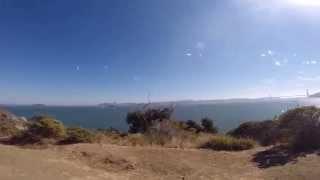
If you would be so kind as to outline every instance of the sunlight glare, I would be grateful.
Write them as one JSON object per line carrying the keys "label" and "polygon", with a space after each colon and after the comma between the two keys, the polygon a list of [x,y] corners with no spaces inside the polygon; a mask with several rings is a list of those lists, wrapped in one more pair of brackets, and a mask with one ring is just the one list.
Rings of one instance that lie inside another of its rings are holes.
{"label": "sunlight glare", "polygon": [[288,4],[302,7],[320,7],[320,0],[287,0],[287,2]]}

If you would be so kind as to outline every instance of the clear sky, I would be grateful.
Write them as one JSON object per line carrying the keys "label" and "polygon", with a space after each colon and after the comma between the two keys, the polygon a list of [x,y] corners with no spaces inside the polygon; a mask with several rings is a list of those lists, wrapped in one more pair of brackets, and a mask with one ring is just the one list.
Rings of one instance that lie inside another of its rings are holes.
{"label": "clear sky", "polygon": [[0,103],[93,104],[104,102],[145,102],[149,93],[152,101],[196,99],[245,98],[305,94],[306,88],[313,92],[320,91],[320,0],[139,0],[2,0],[0,6]]}

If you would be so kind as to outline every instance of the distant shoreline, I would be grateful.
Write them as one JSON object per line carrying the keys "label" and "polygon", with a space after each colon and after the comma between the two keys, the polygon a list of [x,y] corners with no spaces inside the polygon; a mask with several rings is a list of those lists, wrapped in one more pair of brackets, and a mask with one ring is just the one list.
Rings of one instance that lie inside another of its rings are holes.
{"label": "distant shoreline", "polygon": [[10,103],[6,103],[0,104],[0,107],[7,106],[28,106],[49,107],[92,107],[99,106],[97,107],[106,106],[130,106],[145,105],[149,104],[154,105],[159,105],[163,106],[175,104],[181,105],[182,104],[209,104],[230,103],[239,103],[260,102],[280,101],[293,100],[314,99],[320,99],[319,97],[309,96],[311,97],[273,97],[251,98],[236,98],[224,99],[202,100],[189,100],[167,101],[157,101],[149,103],[143,102],[136,102],[110,103],[90,104],[84,105],[86,104],[70,104],[66,105],[62,104],[26,104]]}

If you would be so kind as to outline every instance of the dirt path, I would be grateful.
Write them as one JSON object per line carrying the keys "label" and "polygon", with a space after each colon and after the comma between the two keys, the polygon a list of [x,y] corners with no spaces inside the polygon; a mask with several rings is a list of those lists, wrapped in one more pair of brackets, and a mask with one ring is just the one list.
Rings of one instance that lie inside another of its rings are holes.
{"label": "dirt path", "polygon": [[[251,160],[249,154],[254,153],[254,151],[239,152],[235,153],[223,152],[217,152],[202,150],[189,149],[185,150],[177,149],[152,148],[134,147],[124,147],[105,145],[77,145],[73,146],[68,146],[64,148],[63,152],[86,152],[89,154],[93,154],[104,155],[108,157],[112,156],[117,159],[125,158],[135,168],[132,170],[122,172],[130,177],[130,179],[205,179],[259,179],[260,174],[254,164],[247,162]],[[101,156],[102,157],[96,159],[102,159],[106,157]]]}
{"label": "dirt path", "polygon": [[300,160],[296,164],[290,163],[283,166],[278,166],[265,169],[259,169],[256,164],[251,162],[253,154],[262,149],[260,148],[252,150],[240,152],[217,152],[204,150],[188,149],[174,149],[135,147],[128,147],[108,145],[90,144],[75,145],[55,147],[49,149],[41,150],[22,149],[16,147],[0,145],[0,180],[18,180],[22,179],[29,180],[107,180],[144,180],[153,179],[174,180],[178,179],[191,180],[213,180],[224,180],[233,179],[237,180],[282,179],[315,179],[320,176],[320,158],[316,155],[311,155]]}

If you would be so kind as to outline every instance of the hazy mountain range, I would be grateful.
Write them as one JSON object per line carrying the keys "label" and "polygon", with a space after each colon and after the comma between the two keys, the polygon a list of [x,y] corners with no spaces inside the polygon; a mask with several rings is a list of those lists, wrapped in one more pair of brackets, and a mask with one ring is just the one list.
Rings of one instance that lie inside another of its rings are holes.
{"label": "hazy mountain range", "polygon": [[[213,104],[232,103],[246,103],[255,102],[274,101],[280,101],[284,100],[284,98],[272,97],[268,97],[264,98],[258,98],[254,99],[246,98],[228,99],[208,100],[191,100],[171,101],[156,102],[144,103],[103,103],[96,105],[103,108],[110,107],[129,106],[154,106],[152,107],[159,106],[167,106],[186,105],[194,105],[209,104]],[[297,98],[292,98],[295,99]]]}

